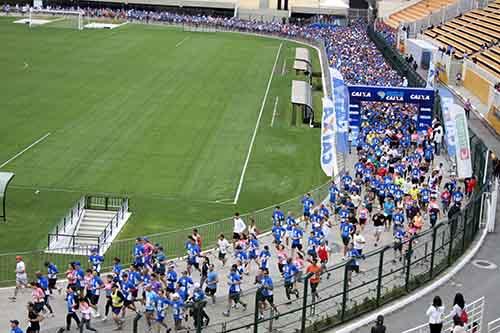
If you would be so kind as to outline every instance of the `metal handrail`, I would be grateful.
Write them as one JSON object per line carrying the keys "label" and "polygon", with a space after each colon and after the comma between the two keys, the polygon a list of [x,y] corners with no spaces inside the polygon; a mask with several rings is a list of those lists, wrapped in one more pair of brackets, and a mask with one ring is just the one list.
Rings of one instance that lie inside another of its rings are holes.
{"label": "metal handrail", "polygon": [[[74,223],[79,221],[84,211],[85,207],[85,197],[81,197],[65,216],[61,218],[59,223],[53,228],[49,234],[53,234],[56,235],[56,241],[57,239],[57,235],[61,235],[66,232],[66,228],[73,226]],[[47,246],[50,247],[50,242]],[[61,232],[62,229],[62,233]]]}
{"label": "metal handrail", "polygon": [[122,198],[122,202],[120,207],[117,211],[116,213],[98,237],[98,247],[102,244],[107,242],[108,237],[112,235],[113,233],[113,225],[114,223],[117,228],[119,224],[124,218],[125,214],[128,210],[129,204],[128,198]]}
{"label": "metal handrail", "polygon": [[[467,332],[474,332],[473,329],[477,329],[477,333],[481,331],[485,300],[484,296],[468,304],[466,304],[465,309],[468,315],[469,319],[466,329]],[[443,332],[451,332],[453,329],[453,319],[450,313],[443,318]],[[418,326],[414,328],[401,332],[403,333],[425,333],[429,332],[429,326],[427,323]],[[500,323],[500,317],[499,320],[499,325]]]}
{"label": "metal handrail", "polygon": [[487,332],[490,333],[499,333],[500,331],[500,317],[494,320],[489,322],[487,326]]}

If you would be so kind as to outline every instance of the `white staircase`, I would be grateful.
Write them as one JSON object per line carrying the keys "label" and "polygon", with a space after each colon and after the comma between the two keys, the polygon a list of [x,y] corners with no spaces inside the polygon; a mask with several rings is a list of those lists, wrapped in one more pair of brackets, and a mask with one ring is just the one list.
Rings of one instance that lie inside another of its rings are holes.
{"label": "white staircase", "polygon": [[89,255],[94,248],[103,256],[126,223],[132,214],[129,211],[129,198],[98,196],[86,196],[79,199],[72,209],[64,216],[48,235],[48,244],[46,250],[47,253],[51,253]]}
{"label": "white staircase", "polygon": [[98,238],[112,219],[116,214],[116,211],[97,210],[89,210],[85,210],[83,218],[77,228],[75,232],[75,245],[85,247],[98,246]]}

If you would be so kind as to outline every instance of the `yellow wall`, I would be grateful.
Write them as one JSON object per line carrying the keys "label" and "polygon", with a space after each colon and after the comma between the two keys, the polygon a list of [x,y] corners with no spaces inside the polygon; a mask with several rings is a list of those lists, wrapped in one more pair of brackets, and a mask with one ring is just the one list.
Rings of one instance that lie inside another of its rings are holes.
{"label": "yellow wall", "polygon": [[448,84],[448,76],[446,66],[438,62],[436,65],[436,66],[439,70],[438,75],[439,80],[445,84]]}
{"label": "yellow wall", "polygon": [[487,112],[486,118],[488,122],[495,130],[499,135],[500,133],[500,119],[497,117],[496,112],[500,112],[500,109],[498,109],[494,106],[492,106],[488,113]]}
{"label": "yellow wall", "polygon": [[483,104],[488,105],[490,88],[490,83],[480,75],[468,68],[467,68],[465,76],[463,83],[464,87],[466,88],[477,97]]}

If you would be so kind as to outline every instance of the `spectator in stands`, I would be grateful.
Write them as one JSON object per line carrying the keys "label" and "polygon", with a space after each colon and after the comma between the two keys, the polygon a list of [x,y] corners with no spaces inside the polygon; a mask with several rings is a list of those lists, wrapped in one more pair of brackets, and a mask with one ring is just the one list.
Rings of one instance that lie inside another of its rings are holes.
{"label": "spectator in stands", "polygon": [[379,315],[376,320],[375,324],[371,329],[371,333],[386,333],[386,327],[384,324],[384,317],[383,315]]}
{"label": "spectator in stands", "polygon": [[428,321],[429,325],[430,333],[441,333],[443,326],[443,321],[444,307],[441,299],[439,296],[435,296],[431,305],[426,312],[429,319]]}

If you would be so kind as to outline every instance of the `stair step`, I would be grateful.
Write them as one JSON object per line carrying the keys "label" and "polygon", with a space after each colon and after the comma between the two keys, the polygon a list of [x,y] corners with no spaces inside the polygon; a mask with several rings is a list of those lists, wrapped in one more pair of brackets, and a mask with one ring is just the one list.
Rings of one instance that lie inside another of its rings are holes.
{"label": "stair step", "polygon": [[92,222],[103,222],[105,221],[106,223],[110,221],[111,221],[112,218],[110,217],[93,217],[85,216],[82,221],[83,222],[87,221]]}
{"label": "stair step", "polygon": [[78,231],[77,235],[81,235],[87,232],[93,233],[97,232],[101,233],[104,229],[105,228],[99,227],[92,227],[82,226]]}
{"label": "stair step", "polygon": [[85,211],[85,215],[115,215],[116,213],[116,211],[112,210],[102,210],[86,209]]}
{"label": "stair step", "polygon": [[85,220],[85,219],[79,224],[81,225],[85,225],[100,226],[104,226],[108,224],[111,220]]}

